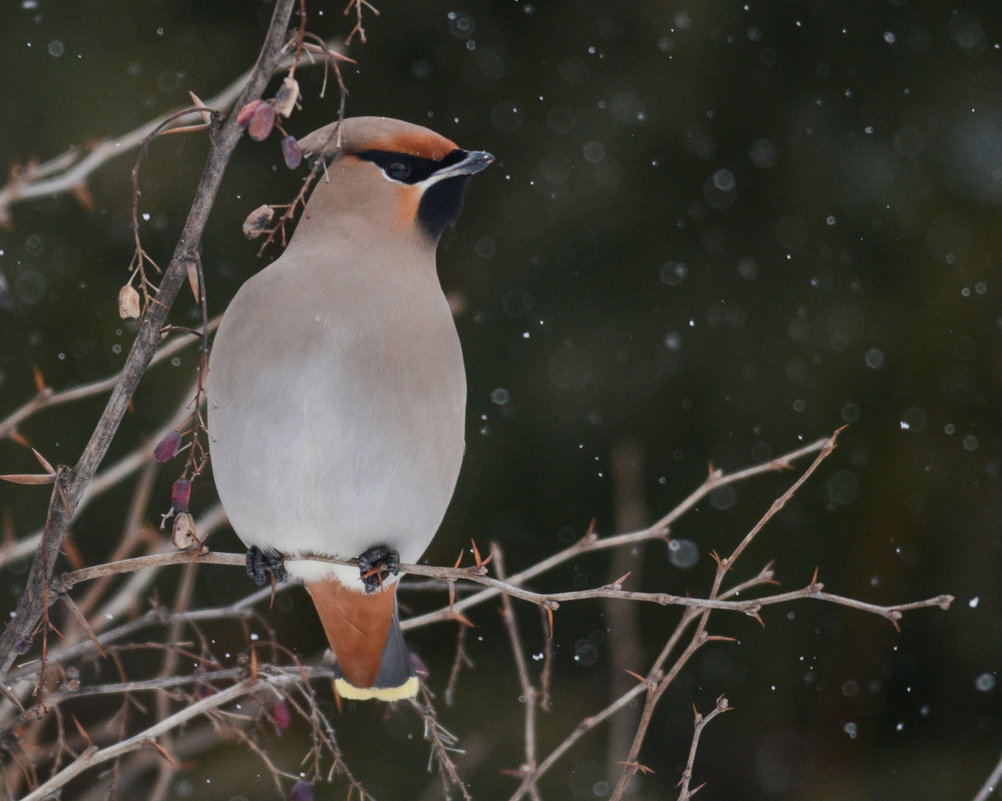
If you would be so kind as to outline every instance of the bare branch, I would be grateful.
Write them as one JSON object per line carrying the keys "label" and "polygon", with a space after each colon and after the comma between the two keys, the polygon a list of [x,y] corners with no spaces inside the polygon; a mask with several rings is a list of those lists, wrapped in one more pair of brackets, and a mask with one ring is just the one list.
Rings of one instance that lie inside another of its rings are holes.
{"label": "bare branch", "polygon": [[[830,438],[824,438],[783,455],[769,462],[754,466],[729,474],[714,469],[703,484],[674,509],[649,527],[638,531],[602,538],[590,532],[575,544],[509,577],[508,583],[515,586],[521,586],[530,579],[542,574],[581,554],[662,538],[666,534],[668,526],[712,491],[722,486],[744,480],[764,473],[787,469],[793,461],[820,451],[830,442]],[[419,627],[431,623],[452,619],[454,612],[460,612],[497,596],[501,589],[493,586],[487,590],[457,601],[451,609],[447,607],[408,620],[401,624],[404,629]]]}
{"label": "bare branch", "polygon": [[691,781],[693,773],[693,768],[700,737],[705,726],[718,715],[729,710],[727,699],[721,695],[716,702],[715,708],[705,716],[694,710],[694,730],[688,759],[679,784],[681,788],[677,801],[689,801],[699,788],[691,789]]}
{"label": "bare branch", "polygon": [[[502,619],[507,631],[518,674],[525,709],[524,732],[525,761],[518,771],[522,776],[534,776],[536,769],[536,720],[540,694],[530,678],[528,666],[517,625],[514,609],[509,594],[505,593],[501,595],[502,607]],[[492,543],[492,551],[496,568],[500,576],[504,576],[503,555],[497,543]],[[533,801],[538,801],[538,792],[534,783],[529,786],[529,793]]]}
{"label": "bare branch", "polygon": [[[17,654],[17,644],[30,637],[38,620],[45,611],[47,589],[69,522],[106,452],[139,382],[160,343],[160,334],[173,301],[187,276],[186,263],[195,255],[228,160],[242,132],[232,114],[214,133],[206,166],[190,212],[171,261],[160,284],[156,303],[151,304],[141,322],[138,334],[104,412],[76,466],[70,470],[60,470],[52,496],[60,501],[51,505],[43,537],[15,615],[0,636],[0,676],[6,676]],[[268,80],[278,65],[294,0],[277,0],[270,27],[257,62],[238,101],[241,105],[260,96]]]}
{"label": "bare branch", "polygon": [[[81,159],[79,150],[70,150],[46,162],[21,168],[10,182],[0,188],[0,225],[8,220],[11,207],[18,203],[38,197],[44,197],[76,191],[83,186],[89,176],[107,162],[138,147],[149,131],[160,126],[177,111],[171,111],[157,117],[114,139],[102,140],[90,146],[89,152]],[[207,99],[201,106],[220,111],[231,108],[256,71],[250,70],[239,76],[219,93]],[[202,121],[204,113],[194,110],[173,120],[168,130],[174,130]],[[288,69],[293,65],[293,56],[287,56],[274,65],[273,72]],[[323,42],[324,49],[333,52],[340,52],[340,41]],[[307,50],[321,52],[320,45],[304,45]],[[305,62],[304,66],[310,66],[313,62]]]}
{"label": "bare branch", "polygon": [[122,741],[103,748],[93,746],[85,750],[80,757],[21,799],[21,801],[43,801],[83,772],[137,749],[145,747],[146,743],[212,710],[217,709],[263,686],[282,687],[301,681],[298,673],[287,674],[259,677],[257,681],[244,680],[182,708],[177,712]]}
{"label": "bare branch", "polygon": [[443,791],[446,799],[452,798],[449,792],[450,785],[456,787],[460,792],[464,801],[473,801],[459,773],[451,754],[455,752],[463,753],[457,746],[458,739],[440,724],[434,709],[430,702],[423,704],[414,699],[407,699],[411,706],[424,721],[424,738],[432,746],[431,757],[438,765],[443,784]]}
{"label": "bare branch", "polygon": [[[106,378],[66,390],[57,392],[48,387],[43,387],[35,396],[13,412],[0,422],[0,439],[9,438],[17,431],[17,426],[39,410],[72,402],[104,393],[114,388],[122,373],[117,373]],[[152,366],[173,356],[194,341],[190,339],[181,337],[170,341],[160,348],[150,362]],[[215,330],[222,317],[218,317],[209,322],[209,331]]]}

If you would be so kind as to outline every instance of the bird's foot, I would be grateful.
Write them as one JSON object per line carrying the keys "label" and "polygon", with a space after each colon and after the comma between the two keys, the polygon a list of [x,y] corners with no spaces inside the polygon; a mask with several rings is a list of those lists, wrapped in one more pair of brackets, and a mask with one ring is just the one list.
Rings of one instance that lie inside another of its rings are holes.
{"label": "bird's foot", "polygon": [[268,579],[269,574],[274,577],[277,582],[282,583],[287,579],[287,575],[282,557],[272,552],[265,552],[255,546],[246,551],[246,567],[247,573],[259,587],[264,586]]}
{"label": "bird's foot", "polygon": [[378,590],[389,575],[397,575],[399,571],[399,555],[397,551],[386,546],[378,545],[370,548],[358,557],[357,561],[361,579],[368,593]]}

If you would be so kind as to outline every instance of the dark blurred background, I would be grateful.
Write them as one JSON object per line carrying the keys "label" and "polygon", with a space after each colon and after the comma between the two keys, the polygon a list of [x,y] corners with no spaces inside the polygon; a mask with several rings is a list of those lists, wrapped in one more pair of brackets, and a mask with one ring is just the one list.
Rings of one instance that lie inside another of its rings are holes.
{"label": "dark blurred background", "polygon": [[[428,125],[466,147],[492,151],[498,163],[471,183],[460,224],[443,239],[439,260],[443,284],[457,302],[469,377],[468,452],[455,501],[427,559],[449,565],[470,540],[499,542],[513,572],[581,537],[594,517],[601,534],[617,531],[618,453],[625,453],[650,523],[695,489],[711,464],[729,470],[760,462],[849,424],[836,451],[739,563],[735,578],[747,578],[772,558],[785,590],[804,585],[817,565],[828,590],[878,603],[904,602],[947,592],[958,597],[952,609],[910,612],[897,633],[885,620],[808,601],[764,611],[765,629],[750,619],[719,616],[710,631],[739,638],[701,650],[660,705],[640,760],[656,772],[638,779],[632,798],[669,798],[686,760],[693,703],[706,712],[722,692],[735,708],[705,731],[696,765],[704,799],[970,798],[1002,749],[1000,594],[1002,327],[999,208],[1002,203],[1002,19],[995,3],[870,2],[456,2],[429,2],[380,5],[346,73],[349,113],[393,116]],[[253,63],[272,7],[259,2],[1,0],[0,71],[4,78],[0,163],[11,165],[122,134],[156,115],[217,92]],[[135,331],[116,317],[115,298],[131,256],[129,175],[134,152],[99,169],[88,182],[93,210],[67,195],[17,205],[0,237],[0,417],[33,396],[33,366],[57,389],[103,377],[120,368]],[[441,718],[468,749],[465,774],[476,799],[508,798],[517,782],[498,773],[521,761],[519,686],[494,604],[474,609],[473,669]],[[609,625],[603,604],[587,602],[557,612],[554,709],[541,718],[541,755],[612,697],[611,654],[621,645],[645,673],[678,615],[674,610],[630,608],[640,641]],[[259,204],[287,202],[298,186],[274,139],[238,147],[203,243],[211,315],[220,313],[243,280],[266,263],[240,233],[241,220]],[[794,477],[758,478],[700,504],[672,532],[698,545],[699,562],[681,570],[656,542],[637,550],[630,588],[705,594],[713,572],[709,550],[727,551]],[[435,797],[416,718],[359,706],[343,717],[341,738],[349,763],[380,799]],[[156,140],[142,171],[143,244],[157,262],[167,264],[207,152],[203,136]],[[200,758],[174,789],[174,796],[250,800],[274,793],[250,752],[231,746]],[[126,453],[164,424],[195,376],[191,351],[148,374],[108,459]],[[547,798],[604,798],[624,755],[600,727],[560,761],[542,785]],[[100,399],[34,417],[21,431],[53,462],[75,463],[103,404]],[[73,529],[84,558],[99,562],[118,535],[127,492],[90,507]],[[297,591],[271,618],[306,659],[317,659],[323,640],[303,593]],[[439,625],[409,635],[441,694],[454,653],[455,627]],[[7,529],[24,537],[44,520],[45,489],[0,487]],[[336,95],[320,100],[321,69],[300,71],[305,108],[288,123],[301,136],[335,118]],[[535,586],[550,590],[597,586],[612,578],[604,555],[549,573]],[[199,603],[222,603],[248,590],[240,571],[209,567],[200,578]],[[309,29],[327,38],[350,30],[340,3],[309,3]],[[33,470],[31,453],[10,441],[0,443],[3,472]],[[309,743],[293,731],[271,746],[292,771]],[[536,609],[518,606],[530,653],[542,648]],[[197,322],[198,312],[188,293],[174,306],[176,323]],[[5,568],[12,609],[27,564]],[[210,481],[195,484],[194,510],[214,502]],[[175,476],[166,470],[153,521]],[[405,597],[419,611],[443,598]],[[341,798],[345,790],[321,787],[318,798]],[[213,547],[238,549],[228,531]]]}

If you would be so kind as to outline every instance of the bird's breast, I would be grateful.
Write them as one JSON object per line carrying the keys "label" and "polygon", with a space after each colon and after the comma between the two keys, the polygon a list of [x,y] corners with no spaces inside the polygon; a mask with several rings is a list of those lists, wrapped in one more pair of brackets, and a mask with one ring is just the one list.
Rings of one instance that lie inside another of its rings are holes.
{"label": "bird's breast", "polygon": [[275,547],[283,553],[318,553],[351,558],[377,543],[396,548],[405,562],[417,559],[435,534],[453,492],[463,452],[466,386],[461,350],[452,317],[434,274],[398,272],[382,282],[357,271],[312,276],[281,270],[281,259],[246,284],[225,315],[213,349],[209,386],[209,416],[213,466],[223,505],[245,544]]}

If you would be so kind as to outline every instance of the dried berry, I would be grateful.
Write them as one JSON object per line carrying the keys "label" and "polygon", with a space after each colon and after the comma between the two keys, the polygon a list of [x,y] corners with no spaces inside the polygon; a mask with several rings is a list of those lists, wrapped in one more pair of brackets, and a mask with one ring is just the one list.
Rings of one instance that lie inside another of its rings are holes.
{"label": "dried berry", "polygon": [[254,113],[263,101],[259,99],[250,102],[243,106],[239,111],[237,117],[238,125],[242,128],[246,128],[248,125]]}
{"label": "dried berry", "polygon": [[177,549],[181,550],[186,550],[199,543],[196,534],[195,524],[192,515],[186,512],[177,515],[174,522],[172,533],[172,542]]}
{"label": "dried berry", "polygon": [[284,161],[289,169],[294,169],[298,168],[302,160],[302,154],[297,141],[292,135],[283,138],[281,144]]}
{"label": "dried berry", "polygon": [[294,109],[299,96],[299,86],[297,81],[290,76],[285,78],[282,85],[276,94],[274,102],[276,112],[283,117],[288,118]]}
{"label": "dried berry", "polygon": [[276,115],[274,106],[269,103],[263,102],[254,111],[250,119],[247,130],[250,137],[256,141],[263,141],[269,136],[274,126]]}
{"label": "dried berry", "polygon": [[274,216],[274,211],[269,205],[262,205],[251,212],[245,220],[242,226],[242,230],[245,236],[249,239],[253,239],[265,233],[269,230],[269,226]]}
{"label": "dried berry", "polygon": [[174,511],[180,513],[187,512],[191,493],[191,482],[183,478],[175,481],[172,488],[171,495],[172,507]]}
{"label": "dried berry", "polygon": [[304,780],[299,780],[293,787],[289,796],[289,801],[313,801],[313,788],[311,784]]}
{"label": "dried berry", "polygon": [[288,705],[285,701],[278,701],[272,705],[270,711],[271,717],[276,727],[279,731],[283,731],[291,725],[291,714]]}
{"label": "dried berry", "polygon": [[158,443],[154,451],[154,457],[158,462],[165,463],[171,459],[178,453],[182,439],[180,432],[176,430],[172,430]]}
{"label": "dried berry", "polygon": [[118,311],[121,319],[126,320],[138,319],[140,315],[140,296],[136,289],[130,284],[126,284],[120,290],[118,294]]}

